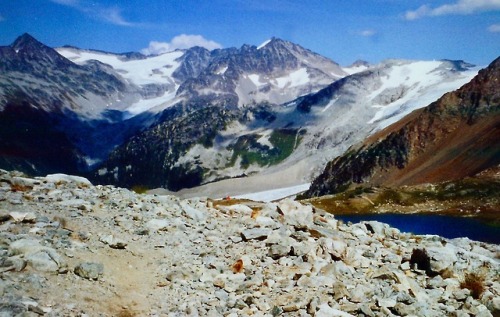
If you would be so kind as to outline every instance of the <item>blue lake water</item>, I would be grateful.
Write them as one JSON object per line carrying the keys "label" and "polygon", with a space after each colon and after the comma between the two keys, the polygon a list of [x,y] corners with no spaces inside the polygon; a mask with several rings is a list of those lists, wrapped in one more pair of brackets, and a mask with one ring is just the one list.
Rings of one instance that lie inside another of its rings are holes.
{"label": "blue lake water", "polygon": [[343,215],[335,216],[335,218],[348,222],[356,223],[362,221],[371,221],[373,220],[389,224],[391,226],[397,228],[403,232],[411,232],[415,234],[429,234],[438,235],[447,238],[453,238],[466,237],[472,240],[487,242],[491,243],[500,244],[500,227],[491,226],[484,222],[474,218],[450,216],[421,214],[375,214],[371,215]]}

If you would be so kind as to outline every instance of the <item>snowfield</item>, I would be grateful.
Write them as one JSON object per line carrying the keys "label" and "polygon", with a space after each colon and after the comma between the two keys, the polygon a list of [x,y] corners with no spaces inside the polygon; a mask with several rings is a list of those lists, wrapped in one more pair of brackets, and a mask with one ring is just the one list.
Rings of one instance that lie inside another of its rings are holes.
{"label": "snowfield", "polygon": [[175,103],[176,99],[175,100],[176,94],[176,88],[174,91],[168,92],[163,95],[159,97],[148,99],[142,99],[135,102],[129,106],[126,110],[128,114],[125,118],[127,119],[134,116],[150,110],[156,108],[162,107],[163,109],[167,108]]}
{"label": "snowfield", "polygon": [[373,108],[379,109],[372,118],[367,123],[371,124],[378,123],[378,129],[382,129],[398,121],[411,112],[415,110],[426,106],[440,98],[445,93],[456,89],[468,82],[477,74],[480,68],[476,67],[463,72],[460,75],[453,78],[447,78],[446,73],[449,69],[443,68],[443,61],[417,61],[415,62],[399,62],[395,64],[387,75],[381,77],[382,83],[381,87],[367,96],[367,100],[371,103]]}
{"label": "snowfield", "polygon": [[275,189],[252,193],[234,196],[233,198],[242,199],[248,199],[256,201],[269,202],[279,200],[287,197],[291,197],[305,191],[310,187],[310,183],[305,183],[307,184],[302,184],[295,186],[288,187]]}
{"label": "snowfield", "polygon": [[297,70],[287,75],[288,76],[280,77],[279,77],[274,80],[277,82],[277,86],[282,89],[295,87],[307,84],[310,80],[309,75],[306,68],[301,68]]}
{"label": "snowfield", "polygon": [[143,85],[161,83],[174,83],[172,76],[173,72],[177,69],[180,63],[176,60],[185,53],[181,51],[173,51],[161,55],[149,57],[144,59],[130,60],[124,60],[118,55],[102,52],[77,50],[63,47],[56,49],[58,53],[75,63],[83,65],[90,60],[96,60],[111,66],[126,79],[132,83],[140,86]]}

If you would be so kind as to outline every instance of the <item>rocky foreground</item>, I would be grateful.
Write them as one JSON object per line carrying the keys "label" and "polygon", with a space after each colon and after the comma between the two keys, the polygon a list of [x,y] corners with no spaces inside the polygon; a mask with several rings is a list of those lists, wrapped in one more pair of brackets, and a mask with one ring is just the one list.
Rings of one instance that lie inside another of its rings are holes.
{"label": "rocky foreground", "polygon": [[437,236],[415,236],[377,222],[345,224],[326,212],[291,200],[265,204],[220,202],[204,199],[181,200],[172,196],[140,195],[127,190],[108,186],[92,186],[86,179],[63,175],[53,175],[34,179],[0,170],[0,316],[318,316],[498,316],[500,309],[500,246],[463,239],[448,240]]}

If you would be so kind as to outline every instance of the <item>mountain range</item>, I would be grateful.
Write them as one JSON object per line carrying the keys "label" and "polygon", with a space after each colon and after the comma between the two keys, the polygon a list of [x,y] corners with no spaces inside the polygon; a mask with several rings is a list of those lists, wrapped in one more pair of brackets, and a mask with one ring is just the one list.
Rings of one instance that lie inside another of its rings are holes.
{"label": "mountain range", "polygon": [[0,47],[0,168],[21,170],[33,175],[62,172],[87,176],[95,183],[147,188],[162,187],[175,190],[235,177],[249,178],[260,175],[269,180],[261,185],[269,188],[284,184],[308,183],[329,162],[368,137],[373,139],[392,124],[398,124],[407,115],[430,104],[446,93],[457,89],[472,80],[480,68],[462,61],[441,60],[431,61],[386,60],[374,66],[360,60],[349,67],[342,67],[333,61],[291,42],[273,38],[258,46],[244,45],[240,48],[208,50],[198,47],[151,56],[134,53],[117,54],[68,46],[53,49],[41,43],[27,33],[8,46]]}

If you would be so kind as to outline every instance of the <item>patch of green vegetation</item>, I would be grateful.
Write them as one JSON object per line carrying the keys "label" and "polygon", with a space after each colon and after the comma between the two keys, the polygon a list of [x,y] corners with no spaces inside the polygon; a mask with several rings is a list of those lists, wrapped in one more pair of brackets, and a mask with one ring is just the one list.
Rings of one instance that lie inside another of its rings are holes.
{"label": "patch of green vegetation", "polygon": [[480,199],[495,196],[500,197],[500,182],[495,182],[478,179],[470,179],[466,178],[466,179],[438,184],[431,188],[423,190],[412,191],[411,193],[415,202],[420,202],[425,199],[429,199],[441,201],[445,201],[455,199]]}
{"label": "patch of green vegetation", "polygon": [[235,144],[229,145],[228,149],[233,151],[233,154],[229,163],[229,166],[234,166],[239,156],[242,159],[241,164],[242,167],[247,167],[255,161],[257,161],[257,157],[256,153],[265,150],[266,147],[258,143],[257,140],[262,136],[257,134],[253,134],[249,135],[245,135],[238,138]]}
{"label": "patch of green vegetation", "polygon": [[373,193],[373,189],[368,187],[365,187],[359,186],[354,189],[349,191],[346,191],[343,196],[341,193],[339,196],[344,198],[354,198],[364,194]]}
{"label": "patch of green vegetation", "polygon": [[293,151],[300,142],[302,140],[303,130],[299,131],[295,129],[279,129],[272,132],[269,138],[269,142],[274,146],[271,148],[258,142],[258,139],[263,136],[256,134],[246,135],[239,137],[235,144],[231,145],[228,149],[233,151],[232,157],[229,163],[229,166],[234,166],[239,156],[241,159],[241,168],[247,168],[254,163],[260,166],[266,166],[278,164],[291,155]]}
{"label": "patch of green vegetation", "polygon": [[407,205],[409,204],[407,200],[407,195],[405,195],[399,191],[392,189],[384,189],[378,194],[374,200],[374,204],[377,205],[392,204],[403,205]]}
{"label": "patch of green vegetation", "polygon": [[346,214],[369,213],[374,211],[375,207],[375,203],[366,196],[374,191],[370,188],[364,187],[358,187],[352,190],[347,190],[341,193],[317,198],[310,200],[310,203],[319,208],[331,213],[339,215],[340,214]]}
{"label": "patch of green vegetation", "polygon": [[302,136],[304,132],[293,129],[282,129],[273,131],[269,139],[269,140],[276,150],[276,154],[272,156],[271,160],[270,165],[276,164],[282,161],[292,154],[293,150],[295,149],[302,139]]}
{"label": "patch of green vegetation", "polygon": [[397,188],[399,189],[386,188],[377,190],[378,195],[374,201],[378,204],[384,204],[391,203],[406,206],[410,206],[431,201],[437,201],[441,202],[450,201],[478,200],[487,199],[493,197],[500,197],[500,182],[496,181],[488,181],[477,179],[462,179],[464,180],[453,181],[432,185]]}
{"label": "patch of green vegetation", "polygon": [[500,222],[498,218],[498,211],[500,207],[500,181],[493,179],[488,179],[474,177],[461,180],[434,184],[427,184],[401,187],[397,188],[363,187],[351,188],[337,194],[314,198],[307,201],[317,207],[334,214],[356,214],[386,212],[394,212],[399,213],[410,212],[431,213],[453,215],[472,215],[477,218],[486,221],[491,226],[500,226]]}

